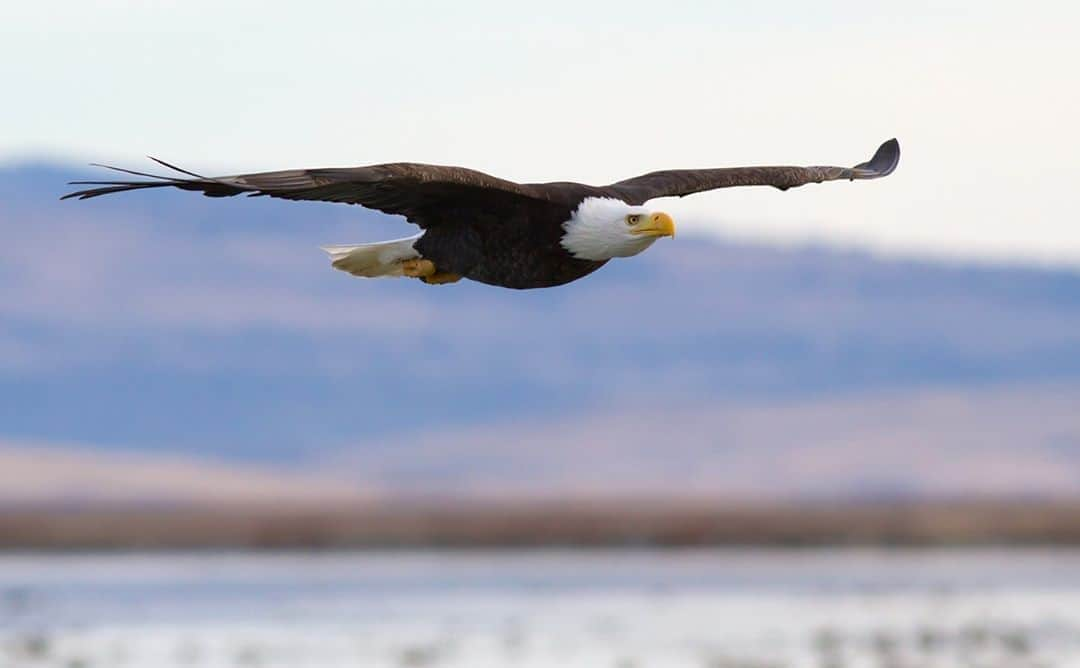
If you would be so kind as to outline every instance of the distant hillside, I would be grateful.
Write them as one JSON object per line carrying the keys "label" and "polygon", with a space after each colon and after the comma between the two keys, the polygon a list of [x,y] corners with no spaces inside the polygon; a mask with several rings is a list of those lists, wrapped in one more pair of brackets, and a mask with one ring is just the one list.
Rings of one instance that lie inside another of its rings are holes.
{"label": "distant hillside", "polygon": [[[0,437],[17,441],[86,443],[99,448],[190,454],[237,461],[311,463],[345,457],[364,476],[364,462],[411,486],[430,478],[455,485],[454,472],[484,470],[460,445],[490,430],[509,448],[519,424],[532,435],[528,453],[543,451],[541,433],[559,441],[560,463],[580,454],[570,444],[619,428],[655,438],[654,448],[665,453],[663,466],[723,474],[734,459],[760,457],[762,444],[795,443],[817,427],[770,421],[770,407],[819,402],[897,422],[887,406],[869,409],[861,397],[915,396],[940,387],[956,398],[983,390],[1032,397],[1023,388],[1080,387],[1080,273],[891,260],[818,248],[786,249],[681,237],[564,288],[520,293],[473,284],[432,287],[413,281],[361,281],[330,270],[318,245],[393,237],[411,230],[405,223],[354,207],[243,199],[216,201],[181,193],[144,193],[86,202],[57,202],[67,180],[86,175],[80,168],[29,166],[0,169]],[[987,434],[1012,434],[993,446],[1021,454],[1029,444],[1023,424],[1041,429],[1062,419],[1057,449],[1076,460],[1076,435],[1057,403],[1049,419],[1034,406],[1001,399],[990,414],[961,410],[968,421],[948,428],[976,430],[982,416],[994,425]],[[720,440],[731,406],[754,406],[754,438]],[[891,479],[871,462],[862,492],[906,490],[911,481]],[[528,472],[519,460],[502,459],[491,471],[512,488],[514,475]],[[883,441],[872,423],[838,438],[845,444]],[[970,451],[956,445],[954,462],[978,450],[978,431],[966,431]],[[395,448],[417,459],[408,465],[385,464]],[[938,432],[909,438],[927,443],[949,443],[948,432]],[[905,445],[889,444],[901,458]],[[619,457],[615,444],[603,456]]]}
{"label": "distant hillside", "polygon": [[466,498],[607,499],[626,497],[716,499],[724,502],[818,500],[904,501],[930,499],[1080,499],[1080,384],[1065,386],[897,391],[848,397],[748,402],[718,399],[692,401],[662,398],[564,420],[512,420],[455,430],[440,429],[377,441],[359,438],[353,448],[327,458],[327,469],[343,473],[384,497],[437,494]]}
{"label": "distant hillside", "polygon": [[212,505],[218,507],[269,503],[334,505],[370,501],[372,495],[363,493],[356,485],[328,476],[249,465],[244,466],[175,455],[143,455],[139,453],[115,453],[69,444],[64,447],[0,440],[0,508],[23,507],[74,507],[108,505],[193,505]]}
{"label": "distant hillside", "polygon": [[388,437],[357,436],[350,445],[324,448],[301,466],[282,467],[169,454],[109,452],[76,443],[60,447],[0,439],[0,506],[141,503],[234,507],[255,504],[301,504],[328,507],[371,500],[390,503],[442,497],[483,502],[495,500],[605,502],[623,499],[705,500],[719,504],[812,501],[906,502],[922,499],[993,499],[1026,500],[1080,499],[1080,384],[1068,386],[898,391],[867,396],[750,402],[665,400],[564,418],[509,419],[461,428],[410,428]]}

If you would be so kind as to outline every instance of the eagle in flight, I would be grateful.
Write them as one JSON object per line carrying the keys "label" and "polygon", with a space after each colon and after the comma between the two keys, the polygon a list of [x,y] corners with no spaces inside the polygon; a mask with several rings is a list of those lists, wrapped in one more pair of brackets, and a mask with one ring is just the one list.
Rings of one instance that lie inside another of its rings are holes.
{"label": "eagle in flight", "polygon": [[95,186],[62,197],[85,199],[118,192],[165,187],[201,192],[208,197],[247,195],[356,204],[390,214],[401,215],[422,230],[412,237],[376,243],[325,247],[335,268],[360,277],[409,276],[431,284],[451,283],[465,278],[497,286],[519,289],[557,286],[582,278],[612,259],[639,254],[661,237],[674,236],[676,225],[669,214],[643,206],[650,200],[736,186],[772,186],[781,190],[824,181],[874,179],[890,175],[899,163],[900,149],[896,138],[883,143],[870,160],[850,168],[829,166],[764,166],[656,171],[602,187],[569,182],[519,184],[466,168],[412,163],[392,163],[350,168],[300,169],[207,178],[154,159],[180,176],[160,176],[114,167],[104,167],[150,180],[76,181],[71,184]]}

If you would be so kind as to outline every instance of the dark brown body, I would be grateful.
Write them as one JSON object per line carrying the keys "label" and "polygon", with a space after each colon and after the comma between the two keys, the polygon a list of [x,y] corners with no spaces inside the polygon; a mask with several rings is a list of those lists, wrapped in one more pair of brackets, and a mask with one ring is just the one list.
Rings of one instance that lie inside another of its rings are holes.
{"label": "dark brown body", "polygon": [[574,258],[562,246],[563,226],[586,196],[603,196],[600,190],[574,184],[550,184],[551,200],[510,198],[504,203],[489,208],[478,202],[459,211],[440,212],[415,246],[424,258],[432,260],[441,272],[453,273],[486,284],[517,289],[551,287],[565,284],[586,276],[604,265],[605,261],[593,261]]}

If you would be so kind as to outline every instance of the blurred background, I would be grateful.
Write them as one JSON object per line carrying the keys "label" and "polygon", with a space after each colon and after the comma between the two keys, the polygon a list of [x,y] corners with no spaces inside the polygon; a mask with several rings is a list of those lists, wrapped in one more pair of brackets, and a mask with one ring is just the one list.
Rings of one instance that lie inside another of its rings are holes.
{"label": "blurred background", "polygon": [[[0,494],[0,664],[25,665],[1080,665],[1080,444],[1080,233],[1075,202],[1080,139],[1075,6],[1067,3],[771,3],[758,9],[721,3],[454,3],[45,2],[6,7],[0,30]],[[655,202],[679,221],[680,236],[564,288],[519,292],[466,283],[437,288],[414,281],[361,281],[331,270],[318,245],[391,239],[413,233],[403,220],[354,207],[146,192],[82,202],[59,202],[68,181],[101,175],[88,161],[145,170],[147,153],[202,173],[416,161],[467,166],[518,181],[609,182],[656,169],[754,164],[856,164],[894,135],[905,151],[898,172],[883,181],[792,189],[735,189]]]}

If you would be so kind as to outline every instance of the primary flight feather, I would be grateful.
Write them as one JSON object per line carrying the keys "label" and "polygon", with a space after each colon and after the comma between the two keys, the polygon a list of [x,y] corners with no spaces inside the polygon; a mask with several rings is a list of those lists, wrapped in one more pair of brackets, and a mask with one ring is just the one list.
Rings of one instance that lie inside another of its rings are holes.
{"label": "primary flight feather", "polygon": [[465,278],[493,285],[520,289],[559,286],[587,275],[614,258],[639,254],[660,237],[674,235],[675,223],[668,214],[643,207],[646,202],[659,197],[680,196],[726,187],[764,185],[782,189],[826,181],[876,179],[892,173],[898,164],[901,148],[893,138],[881,145],[870,160],[850,168],[826,166],[770,166],[658,171],[599,187],[575,183],[518,184],[466,168],[412,163],[393,163],[352,168],[302,169],[208,178],[155,159],[159,163],[183,176],[171,177],[102,166],[147,180],[77,181],[72,184],[96,186],[63,196],[82,199],[131,190],[168,187],[201,192],[208,197],[224,197],[242,194],[297,200],[343,202],[403,216],[423,230],[415,236],[371,244],[326,247],[334,267],[361,277],[411,276],[432,284],[449,283]]}

